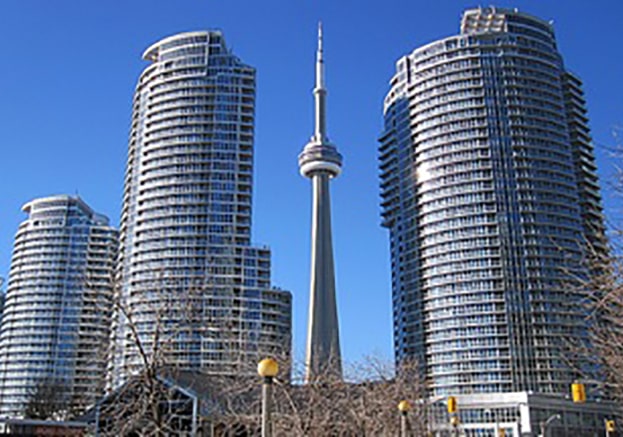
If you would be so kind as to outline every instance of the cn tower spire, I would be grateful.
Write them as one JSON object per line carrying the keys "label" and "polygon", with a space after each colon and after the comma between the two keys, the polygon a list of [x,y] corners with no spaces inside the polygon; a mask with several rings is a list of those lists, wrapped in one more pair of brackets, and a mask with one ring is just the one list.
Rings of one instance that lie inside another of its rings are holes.
{"label": "cn tower spire", "polygon": [[318,44],[316,62],[316,83],[314,91],[315,101],[315,114],[316,118],[315,129],[315,139],[320,142],[327,141],[326,130],[326,94],[324,74],[323,44],[322,25],[320,21],[318,27]]}
{"label": "cn tower spire", "polygon": [[316,79],[314,91],[315,111],[315,127],[314,134],[299,156],[300,174],[311,179],[313,192],[311,242],[311,270],[306,361],[306,382],[314,382],[322,378],[341,378],[342,374],[337,309],[331,226],[330,197],[329,182],[341,173],[342,157],[334,146],[329,142],[326,130],[326,99],[327,91],[325,87],[322,26],[319,22],[318,31],[318,45],[316,61]]}

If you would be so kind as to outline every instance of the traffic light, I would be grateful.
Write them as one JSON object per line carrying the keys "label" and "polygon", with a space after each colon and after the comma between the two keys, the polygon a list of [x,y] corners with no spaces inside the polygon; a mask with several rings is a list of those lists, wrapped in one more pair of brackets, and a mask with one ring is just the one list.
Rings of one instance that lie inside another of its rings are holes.
{"label": "traffic light", "polygon": [[605,421],[606,431],[609,432],[614,432],[616,428],[614,420],[607,420]]}
{"label": "traffic light", "polygon": [[457,409],[457,401],[456,397],[452,396],[449,396],[447,400],[447,412],[451,414],[456,413]]}
{"label": "traffic light", "polygon": [[580,383],[573,383],[571,386],[572,399],[574,403],[584,403],[586,400],[586,395],[585,388],[584,384]]}

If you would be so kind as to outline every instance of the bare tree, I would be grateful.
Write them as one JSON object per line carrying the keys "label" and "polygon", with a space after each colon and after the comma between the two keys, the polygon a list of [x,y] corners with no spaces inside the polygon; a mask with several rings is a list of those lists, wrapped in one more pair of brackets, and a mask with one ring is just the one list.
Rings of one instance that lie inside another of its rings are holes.
{"label": "bare tree", "polygon": [[589,298],[586,303],[589,312],[590,324],[589,343],[580,349],[584,356],[588,358],[592,373],[582,372],[590,386],[595,386],[599,390],[605,392],[606,396],[614,398],[619,404],[623,405],[623,259],[619,256],[611,254],[597,257],[593,260],[592,276],[584,286],[590,290]]}
{"label": "bare tree", "polygon": [[[384,360],[376,358],[368,358],[349,368],[346,381],[329,374],[309,384],[294,384],[277,378],[274,393],[273,433],[274,437],[375,436],[397,436],[400,431],[400,418],[397,406],[401,400],[408,400],[415,406],[408,420],[412,436],[426,435],[426,389],[414,363],[405,364],[398,372]],[[253,381],[242,381],[238,384],[230,384],[218,392],[219,413],[210,419],[216,426],[218,436],[259,435],[260,392],[258,377]],[[301,371],[296,369],[295,374]]]}
{"label": "bare tree", "polygon": [[47,378],[41,380],[35,387],[30,394],[25,409],[24,414],[26,418],[45,420],[62,420],[72,416],[74,412],[71,400],[71,392],[66,382],[59,379]]}
{"label": "bare tree", "polygon": [[[235,299],[232,287],[215,288],[210,284],[174,284],[160,277],[146,294],[115,302],[117,313],[124,318],[125,330],[123,339],[134,353],[125,370],[132,376],[103,399],[94,409],[99,435],[115,435],[160,436],[180,434],[182,429],[189,433],[191,425],[188,420],[192,407],[188,394],[193,393],[201,398],[204,429],[209,428],[218,436],[259,435],[261,395],[261,382],[256,373],[257,362],[265,354],[258,348],[254,348],[251,339],[245,339],[237,315],[230,310]],[[290,382],[303,380],[304,370],[301,366],[289,364],[289,355],[273,356],[280,364],[281,370],[274,392],[275,401],[274,436],[395,436],[399,429],[398,403],[405,399],[417,405],[410,417],[412,435],[423,435],[425,427],[425,386],[415,365],[405,364],[398,372],[384,360],[370,358],[347,369],[346,381],[331,375],[324,375],[311,384],[304,385]],[[189,370],[187,366],[178,366],[180,354],[184,354],[184,338],[197,335],[213,343],[218,351],[227,355],[223,361],[235,364],[228,369],[210,368]],[[205,312],[214,310],[212,298],[232,299],[232,305],[216,315]]]}
{"label": "bare tree", "polygon": [[189,408],[192,408],[192,402],[176,387],[169,384],[164,376],[152,376],[147,373],[142,373],[132,377],[129,381],[117,390],[106,397],[96,405],[94,413],[97,431],[99,435],[114,436],[162,436],[177,435],[182,429],[191,430],[191,425],[189,421]]}
{"label": "bare tree", "polygon": [[[594,230],[592,241],[588,246],[586,263],[590,274],[590,278],[579,281],[587,298],[585,304],[589,328],[589,342],[571,348],[574,352],[578,350],[589,364],[589,371],[579,368],[579,373],[588,383],[589,389],[596,389],[607,397],[615,400],[619,405],[623,405],[623,262],[621,242],[622,230],[620,221],[616,218],[608,223],[610,237],[608,242],[605,229]],[[623,194],[623,170],[618,163],[621,161],[623,147],[621,127],[615,127],[613,131],[615,146],[599,144],[600,148],[612,157],[614,175],[608,183],[610,191],[619,195]]]}
{"label": "bare tree", "polygon": [[[126,355],[122,370],[127,375],[126,382],[112,390],[95,408],[100,435],[125,435],[152,436],[171,435],[189,426],[187,418],[191,407],[187,397],[177,384],[180,379],[188,379],[189,374],[196,375],[198,380],[208,380],[220,391],[233,393],[223,399],[237,399],[233,394],[255,386],[256,366],[258,360],[263,351],[258,345],[259,337],[250,338],[241,319],[243,310],[236,307],[235,287],[231,284],[204,283],[204,279],[171,281],[162,274],[155,274],[153,285],[122,299],[120,290],[116,292],[115,311],[124,328],[115,332],[118,336],[112,347],[122,346]],[[199,363],[188,359],[192,342],[211,346],[208,353],[213,354],[215,359],[210,367],[200,368]],[[185,386],[193,385],[193,381],[186,381]],[[284,363],[287,357],[278,356]]]}
{"label": "bare tree", "polygon": [[126,376],[125,383],[115,388],[95,406],[96,425],[100,435],[166,436],[174,434],[186,425],[179,422],[188,408],[186,397],[178,389],[168,382],[168,378],[179,371],[178,366],[180,356],[185,353],[185,339],[193,335],[211,335],[203,313],[205,297],[198,286],[173,284],[160,276],[150,289],[122,299],[119,289],[113,306],[118,319],[125,329],[115,332],[124,336],[112,342],[109,360],[114,359],[115,347],[124,347],[123,353],[129,353],[122,370]]}
{"label": "bare tree", "polygon": [[[410,436],[426,436],[426,419],[427,415],[425,386],[414,363],[405,364],[398,372],[383,359],[369,358],[349,368],[347,381],[329,376],[310,384],[292,384],[289,363],[281,362],[282,374],[276,378],[274,390],[273,435],[277,437],[314,437],[335,436],[354,437],[399,435],[400,417],[397,405],[402,400],[409,400],[414,407],[409,416]],[[198,435],[238,437],[260,435],[261,391],[261,379],[246,372],[238,376],[216,375],[172,369],[152,377],[147,374],[136,376],[101,404],[99,435],[165,436],[191,433],[192,397],[199,397],[201,418]],[[298,367],[294,371],[294,379],[302,378],[303,372]]]}

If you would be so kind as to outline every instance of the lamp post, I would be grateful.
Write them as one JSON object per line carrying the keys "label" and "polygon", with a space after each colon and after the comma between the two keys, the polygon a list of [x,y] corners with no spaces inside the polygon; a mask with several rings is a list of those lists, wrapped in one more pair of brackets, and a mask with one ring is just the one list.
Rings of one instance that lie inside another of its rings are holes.
{"label": "lamp post", "polygon": [[541,421],[540,425],[541,437],[546,437],[547,426],[553,421],[556,420],[561,420],[561,418],[560,414],[553,414],[546,420],[545,421]]}
{"label": "lamp post", "polygon": [[262,391],[262,409],[261,432],[261,437],[272,437],[271,420],[271,411],[272,391],[273,379],[277,374],[279,370],[278,364],[274,359],[266,358],[258,363],[258,374],[263,378]]}
{"label": "lamp post", "polygon": [[412,407],[412,405],[406,400],[401,400],[398,405],[398,409],[400,412],[400,422],[401,432],[400,437],[407,437],[408,427],[408,414]]}
{"label": "lamp post", "polygon": [[516,406],[518,410],[517,427],[517,433],[519,437],[522,437],[522,414],[521,407],[524,406],[528,409],[527,415],[528,417],[528,422],[529,420],[529,404],[526,402],[517,402]]}
{"label": "lamp post", "polygon": [[458,416],[457,415],[453,415],[450,419],[450,423],[452,427],[453,431],[453,435],[457,437],[459,436],[459,430],[460,420]]}
{"label": "lamp post", "polygon": [[494,420],[494,437],[499,437],[500,431],[499,433],[499,428],[498,424],[497,417],[491,409],[488,408],[484,410],[484,413],[488,415],[490,420],[492,417]]}

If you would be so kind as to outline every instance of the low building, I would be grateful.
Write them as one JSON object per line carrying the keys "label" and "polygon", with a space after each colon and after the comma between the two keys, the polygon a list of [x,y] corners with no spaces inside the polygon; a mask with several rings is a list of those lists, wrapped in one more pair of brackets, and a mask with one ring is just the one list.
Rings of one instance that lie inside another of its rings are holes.
{"label": "low building", "polygon": [[88,424],[84,422],[66,421],[54,421],[26,419],[9,419],[4,422],[0,422],[0,428],[2,435],[27,436],[46,436],[69,437],[79,437],[87,435],[87,430]]}
{"label": "low building", "polygon": [[[590,401],[583,403],[575,403],[569,398],[553,395],[538,394],[524,391],[520,392],[462,395],[455,396],[457,408],[456,414],[448,414],[446,398],[434,398],[430,400],[429,421],[431,431],[436,437],[455,436],[457,432],[462,436],[489,436],[493,437],[512,436],[534,437],[543,435],[545,427],[547,437],[586,437],[603,436],[605,431],[605,421],[614,419],[617,415],[615,404],[605,401]],[[452,416],[458,417],[458,421],[452,423]]]}

